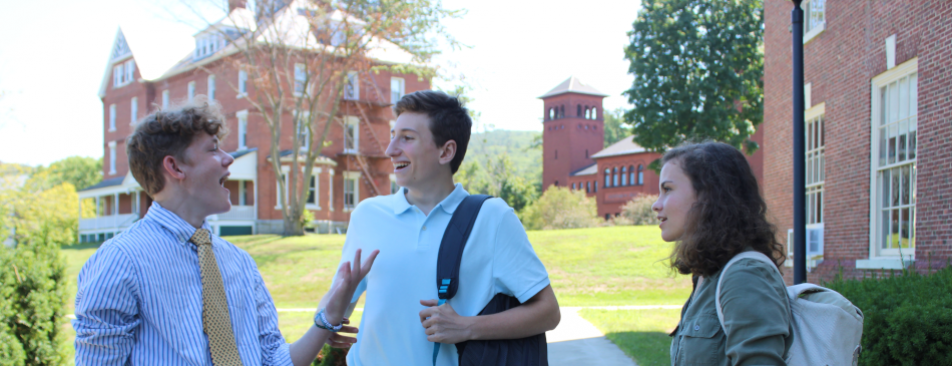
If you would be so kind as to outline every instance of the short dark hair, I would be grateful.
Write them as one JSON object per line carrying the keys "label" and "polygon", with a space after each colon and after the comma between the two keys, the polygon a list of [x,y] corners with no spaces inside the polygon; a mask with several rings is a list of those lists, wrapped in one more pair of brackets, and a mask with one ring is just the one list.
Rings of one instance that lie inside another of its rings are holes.
{"label": "short dark hair", "polygon": [[185,151],[198,133],[204,132],[222,139],[227,132],[223,117],[217,104],[210,104],[202,97],[196,97],[196,102],[171,109],[157,111],[144,118],[127,141],[127,154],[132,175],[148,195],[153,196],[164,188],[164,177],[162,173],[162,161],[168,155],[185,162]]}
{"label": "short dark hair", "polygon": [[452,173],[456,173],[463,161],[471,134],[472,122],[467,110],[458,97],[451,96],[441,91],[423,90],[404,95],[393,107],[396,117],[405,112],[423,113],[429,117],[429,127],[433,135],[436,146],[441,147],[449,140],[455,141],[457,148],[456,153],[451,163]]}
{"label": "short dark hair", "polygon": [[772,259],[779,269],[785,258],[782,246],[777,239],[775,226],[767,220],[767,205],[759,192],[757,181],[747,160],[739,150],[727,144],[716,142],[706,142],[681,146],[666,152],[662,159],[663,164],[671,162],[676,163],[689,178],[698,198],[688,213],[685,231],[676,244],[671,257],[671,266],[683,274],[710,276],[716,273],[735,255],[749,248],[762,253]]}

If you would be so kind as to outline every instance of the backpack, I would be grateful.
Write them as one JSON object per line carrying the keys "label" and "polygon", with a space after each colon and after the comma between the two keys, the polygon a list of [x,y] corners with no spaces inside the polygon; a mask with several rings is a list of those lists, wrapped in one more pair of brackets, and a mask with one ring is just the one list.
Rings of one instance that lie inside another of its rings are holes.
{"label": "backpack", "polygon": [[[814,284],[805,283],[786,287],[792,314],[791,320],[794,336],[793,342],[788,352],[786,361],[788,365],[817,365],[824,366],[857,365],[859,355],[862,349],[861,344],[864,317],[862,311],[837,292]],[[741,259],[749,258],[769,263],[773,269],[777,265],[762,253],[754,251],[746,251],[735,256],[724,266],[717,284],[715,296],[716,310],[722,328],[726,335],[727,331],[724,327],[724,317],[720,300],[721,285],[729,267]]]}
{"label": "backpack", "polygon": [[[486,195],[469,195],[461,202],[455,211],[444,233],[439,250],[437,269],[437,286],[439,297],[439,306],[454,297],[459,286],[459,269],[464,248],[471,232],[482,204],[491,197]],[[473,340],[455,344],[458,352],[460,366],[490,365],[495,366],[547,366],[547,346],[545,333],[519,339],[493,340]],[[522,305],[515,297],[500,293],[495,295],[478,315],[486,315],[498,313]],[[433,364],[435,365],[441,344],[434,343]]]}

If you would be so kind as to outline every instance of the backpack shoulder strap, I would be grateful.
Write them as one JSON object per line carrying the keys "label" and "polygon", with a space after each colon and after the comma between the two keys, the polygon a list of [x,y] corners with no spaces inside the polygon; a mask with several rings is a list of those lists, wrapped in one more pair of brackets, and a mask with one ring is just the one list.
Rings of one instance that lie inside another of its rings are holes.
{"label": "backpack shoulder strap", "polygon": [[485,195],[468,195],[457,207],[443,235],[439,250],[437,269],[437,283],[438,295],[441,303],[454,297],[457,291],[459,283],[459,269],[464,248],[472,230],[477,217],[483,203],[492,196]]}
{"label": "backpack shoulder strap", "polygon": [[[485,195],[469,195],[458,205],[449,222],[442,238],[438,254],[437,273],[436,279],[439,299],[438,305],[442,305],[448,300],[454,297],[459,285],[459,271],[463,250],[472,230],[477,217],[483,203],[492,196]],[[435,366],[441,343],[435,343],[433,353],[433,365]]]}
{"label": "backpack shoulder strap", "polygon": [[776,264],[772,261],[764,254],[756,251],[745,251],[734,256],[722,269],[717,283],[715,295],[715,302],[717,315],[722,328],[727,336],[727,331],[724,325],[724,318],[722,306],[720,300],[721,287],[728,270],[733,264],[743,259],[753,259],[762,261],[769,264],[772,268],[776,269]]}

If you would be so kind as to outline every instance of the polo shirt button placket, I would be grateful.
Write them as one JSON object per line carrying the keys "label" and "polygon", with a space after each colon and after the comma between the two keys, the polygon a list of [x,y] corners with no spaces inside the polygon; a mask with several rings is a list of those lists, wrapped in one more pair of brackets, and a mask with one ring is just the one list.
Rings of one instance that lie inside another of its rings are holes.
{"label": "polo shirt button placket", "polygon": [[426,225],[423,225],[422,228],[423,231],[427,230],[426,229]]}

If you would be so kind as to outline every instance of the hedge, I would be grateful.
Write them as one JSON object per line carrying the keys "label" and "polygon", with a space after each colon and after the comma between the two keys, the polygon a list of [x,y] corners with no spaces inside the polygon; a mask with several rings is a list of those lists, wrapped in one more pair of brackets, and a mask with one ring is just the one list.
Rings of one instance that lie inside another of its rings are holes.
{"label": "hedge", "polygon": [[860,280],[844,280],[839,276],[826,286],[841,293],[863,311],[865,317],[860,364],[869,366],[888,365],[952,365],[952,265],[929,275],[923,275],[914,271],[888,272],[881,275],[872,272],[871,277]]}

